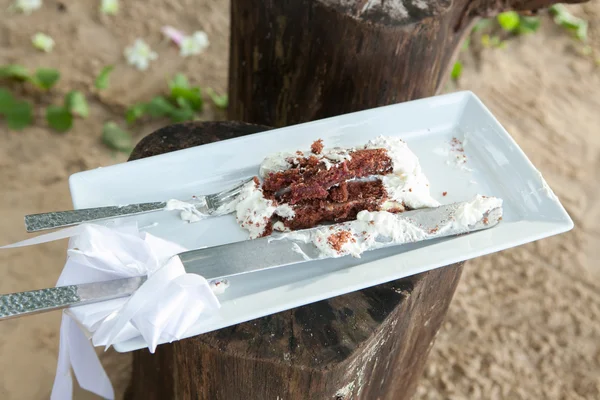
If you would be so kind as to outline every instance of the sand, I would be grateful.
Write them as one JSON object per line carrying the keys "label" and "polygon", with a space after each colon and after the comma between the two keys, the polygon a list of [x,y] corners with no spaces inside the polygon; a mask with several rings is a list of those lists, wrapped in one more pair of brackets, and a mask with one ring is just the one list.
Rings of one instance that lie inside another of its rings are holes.
{"label": "sand", "polygon": [[[482,98],[539,169],[575,221],[576,228],[571,232],[468,262],[444,326],[438,334],[416,399],[508,398],[513,399],[600,399],[600,230],[596,224],[600,221],[600,134],[600,72],[591,59],[576,54],[573,40],[546,19],[541,33],[511,41],[505,50],[483,49],[475,56],[467,54],[461,83],[447,90],[470,89]],[[69,89],[82,89],[92,97],[90,118],[76,121],[74,130],[62,135],[50,131],[45,126],[41,113],[35,125],[21,132],[10,132],[0,122],[0,245],[26,238],[21,219],[24,214],[71,208],[67,179],[74,172],[125,161],[124,155],[110,153],[99,141],[102,122],[113,118],[120,122],[126,104],[147,99],[165,87],[165,77],[184,71],[196,83],[222,91],[226,88],[228,32],[228,2],[180,0],[166,2],[154,0],[123,2],[121,14],[113,18],[97,15],[97,1],[64,2],[67,11],[59,11],[58,2],[46,1],[42,9],[25,18],[0,14],[0,64],[17,61],[30,67],[49,66],[59,68],[64,76],[53,95],[38,96],[40,104],[57,103]],[[56,364],[60,313],[54,312],[0,323],[0,399],[40,399],[49,397]],[[53,286],[64,263],[66,243],[62,242],[0,252],[0,293]],[[162,40],[158,30],[165,23],[190,31],[204,28],[212,43],[206,54],[185,60],[179,57],[175,48]],[[140,73],[123,64],[122,49],[139,36],[146,38],[161,55],[148,72]],[[128,380],[130,355],[98,350],[120,398]],[[599,6],[597,2],[570,8],[590,21],[591,46],[600,52]],[[118,62],[109,91],[91,96],[93,80],[102,66]],[[53,52],[45,55],[30,48],[29,39],[37,30],[51,34],[58,42]],[[155,121],[134,129],[137,140],[166,123]],[[78,389],[75,399],[95,398]],[[219,118],[223,116],[209,111],[204,118]],[[10,1],[0,0],[0,10],[5,10]]]}

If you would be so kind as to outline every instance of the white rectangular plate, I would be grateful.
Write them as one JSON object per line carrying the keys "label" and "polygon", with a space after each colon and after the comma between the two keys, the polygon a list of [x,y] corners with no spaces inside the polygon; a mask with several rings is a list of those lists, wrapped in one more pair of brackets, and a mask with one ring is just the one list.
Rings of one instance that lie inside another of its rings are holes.
{"label": "white rectangular plate", "polygon": [[[172,198],[186,199],[195,194],[211,193],[224,189],[244,178],[258,174],[258,164],[270,153],[288,150],[308,149],[313,140],[321,138],[327,147],[361,145],[380,134],[401,137],[417,155],[429,180],[433,197],[443,203],[470,200],[476,193],[504,199],[504,218],[497,227],[468,235],[371,251],[358,259],[350,257],[317,261],[232,278],[230,289],[218,297],[222,304],[221,319],[208,326],[195,326],[186,337],[193,336],[303,305],[523,244],[570,230],[573,222],[538,171],[510,136],[478,98],[472,92],[458,92],[364,111],[274,130],[75,174],[70,177],[70,188],[75,208],[82,208],[164,200]],[[238,226],[233,215],[188,224],[179,219],[177,212],[164,211],[135,217],[140,227],[155,235],[178,243],[190,249],[247,240],[247,233]],[[450,151],[450,142],[454,137],[463,142],[467,160],[462,169],[452,160],[463,153]],[[137,337],[115,344],[116,351],[125,352],[146,347],[142,339]]]}

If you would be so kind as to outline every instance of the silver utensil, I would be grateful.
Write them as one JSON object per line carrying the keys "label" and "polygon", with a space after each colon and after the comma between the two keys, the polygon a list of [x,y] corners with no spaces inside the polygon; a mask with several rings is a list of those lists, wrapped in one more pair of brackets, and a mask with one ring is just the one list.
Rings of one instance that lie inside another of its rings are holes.
{"label": "silver utensil", "polygon": [[[120,206],[110,206],[73,210],[42,213],[27,215],[25,217],[25,224],[27,232],[33,232],[68,226],[76,225],[80,223],[96,221],[119,217],[129,216],[161,210],[165,209],[167,202],[150,202],[146,203],[132,204]],[[218,193],[195,197],[186,202],[194,205],[200,213],[208,215],[214,215],[220,207],[233,200],[240,192],[242,186],[252,179],[248,179],[235,186]]]}
{"label": "silver utensil", "polygon": [[[318,227],[294,232],[290,235],[273,236],[184,252],[178,255],[187,272],[201,275],[209,281],[219,281],[233,276],[290,265],[323,258],[322,254],[311,240],[303,240],[320,230],[329,229],[330,226]],[[128,296],[144,283],[146,277],[135,277],[103,282],[58,287],[4,295],[0,296],[0,320]],[[463,203],[454,203],[434,208],[410,211],[394,215],[401,222],[405,222],[411,226],[411,230],[417,227],[427,234],[425,240],[463,234],[487,229],[497,225],[502,218],[502,207],[491,209],[480,219],[467,227],[452,223],[458,209]],[[414,241],[406,235],[406,239],[391,241],[385,237],[377,237],[378,248],[400,245]],[[335,229],[348,227],[351,222],[332,225]]]}

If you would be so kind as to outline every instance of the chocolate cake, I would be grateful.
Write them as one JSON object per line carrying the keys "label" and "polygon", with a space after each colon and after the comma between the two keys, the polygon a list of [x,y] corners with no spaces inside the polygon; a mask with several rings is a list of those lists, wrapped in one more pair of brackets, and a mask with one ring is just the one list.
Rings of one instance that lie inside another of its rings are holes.
{"label": "chocolate cake", "polygon": [[386,211],[394,213],[412,209],[439,205],[429,194],[429,184],[421,169],[417,158],[402,140],[392,137],[379,137],[358,148],[343,149],[339,148],[326,149],[320,139],[314,142],[308,152],[278,153],[266,158],[260,166],[261,183],[257,178],[243,190],[236,208],[238,221],[242,226],[250,231],[251,238],[269,235],[273,230],[286,231],[310,228],[323,223],[354,220],[360,211]]}

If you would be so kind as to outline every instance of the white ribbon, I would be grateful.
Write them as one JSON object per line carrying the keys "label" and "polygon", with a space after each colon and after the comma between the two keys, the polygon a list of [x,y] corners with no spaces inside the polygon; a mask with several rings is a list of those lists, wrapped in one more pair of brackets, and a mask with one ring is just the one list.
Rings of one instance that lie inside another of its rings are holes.
{"label": "white ribbon", "polygon": [[94,346],[110,346],[118,342],[142,336],[152,354],[159,342],[170,342],[181,339],[192,325],[218,317],[217,312],[220,304],[207,280],[198,275],[186,273],[178,257],[172,256],[187,250],[175,244],[138,230],[136,223],[109,228],[101,225],[85,224],[40,236],[0,248],[21,247],[70,237],[66,263],[56,286],[70,285],[146,275],[149,279],[129,297],[70,308],[63,313],[60,331],[60,342],[56,375],[52,391],[51,400],[71,399],[73,386],[71,374],[72,369],[80,386],[85,389],[107,399],[114,399],[114,390],[94,350]]}

